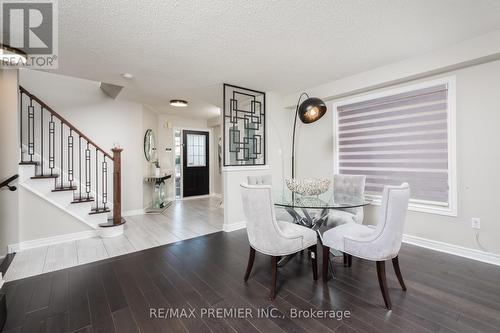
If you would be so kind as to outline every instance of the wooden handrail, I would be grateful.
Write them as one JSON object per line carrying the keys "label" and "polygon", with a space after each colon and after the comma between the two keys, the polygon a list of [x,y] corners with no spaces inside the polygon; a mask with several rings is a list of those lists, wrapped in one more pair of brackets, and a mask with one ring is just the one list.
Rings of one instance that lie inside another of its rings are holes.
{"label": "wooden handrail", "polygon": [[19,176],[20,175],[16,174],[6,180],[0,183],[0,188],[7,187],[8,187],[10,191],[15,191],[17,188],[14,186],[10,186],[9,183],[17,179]]}
{"label": "wooden handrail", "polygon": [[62,116],[54,110],[44,102],[21,86],[19,86],[20,92],[25,94],[38,103],[42,107],[48,111],[57,118],[68,127],[75,132],[81,137],[86,140],[89,144],[93,145],[98,151],[100,151],[107,157],[111,160],[113,160],[113,156],[108,153],[89,138]]}

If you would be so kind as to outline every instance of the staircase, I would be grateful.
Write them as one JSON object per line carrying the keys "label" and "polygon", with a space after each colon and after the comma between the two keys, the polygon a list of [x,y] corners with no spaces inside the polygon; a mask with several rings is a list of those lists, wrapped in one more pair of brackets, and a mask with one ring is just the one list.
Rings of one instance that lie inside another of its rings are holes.
{"label": "staircase", "polygon": [[[20,142],[21,160],[19,164],[20,185],[94,229],[100,229],[102,236],[114,236],[122,233],[125,221],[121,216],[121,149],[116,147],[112,149],[112,155],[100,147],[68,121],[41,100],[20,86]],[[111,194],[107,188],[112,188]],[[111,177],[107,176],[112,170]]]}

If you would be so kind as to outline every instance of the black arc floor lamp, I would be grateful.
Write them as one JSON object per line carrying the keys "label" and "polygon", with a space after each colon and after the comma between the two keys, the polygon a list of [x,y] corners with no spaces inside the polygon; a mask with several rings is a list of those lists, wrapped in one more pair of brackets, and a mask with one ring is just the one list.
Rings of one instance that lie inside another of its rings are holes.
{"label": "black arc floor lamp", "polygon": [[[297,115],[303,123],[306,124],[312,123],[318,120],[326,113],[327,109],[326,105],[321,99],[314,97],[310,97],[307,93],[303,92],[300,96],[297,103],[295,115],[293,132],[292,145],[292,178],[295,178],[295,135],[296,133]],[[308,98],[301,103],[301,101],[304,96]]]}

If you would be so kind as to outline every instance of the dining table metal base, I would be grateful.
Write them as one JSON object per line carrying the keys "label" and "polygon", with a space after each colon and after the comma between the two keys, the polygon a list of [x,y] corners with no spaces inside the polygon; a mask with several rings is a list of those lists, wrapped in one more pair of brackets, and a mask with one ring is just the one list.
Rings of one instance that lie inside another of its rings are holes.
{"label": "dining table metal base", "polygon": [[[290,207],[284,207],[285,210],[291,215],[294,220],[294,223],[310,228],[316,232],[321,246],[322,244],[322,236],[320,232],[320,228],[326,220],[328,213],[329,209],[325,208],[321,209],[313,215],[305,208],[300,208],[302,215],[298,212],[296,208]],[[282,267],[286,265],[297,253],[285,256],[278,261],[278,267]],[[329,271],[332,277],[335,277],[335,273],[332,260],[329,256],[328,260],[329,264]],[[308,249],[308,254],[310,257],[310,252]]]}

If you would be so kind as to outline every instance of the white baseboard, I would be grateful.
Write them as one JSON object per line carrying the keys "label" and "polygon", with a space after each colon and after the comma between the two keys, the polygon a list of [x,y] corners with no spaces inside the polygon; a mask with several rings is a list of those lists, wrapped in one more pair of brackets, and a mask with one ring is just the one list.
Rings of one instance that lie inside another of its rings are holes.
{"label": "white baseboard", "polygon": [[187,197],[183,197],[180,199],[177,200],[193,200],[205,198],[209,198],[211,195],[209,194],[205,194],[207,195],[191,196]]}
{"label": "white baseboard", "polygon": [[221,198],[222,200],[222,194],[213,192],[214,193],[209,194],[214,197]]}
{"label": "white baseboard", "polygon": [[500,255],[495,254],[451,244],[446,243],[405,234],[403,237],[403,242],[406,243],[429,249],[475,260],[495,265],[500,266]]}
{"label": "white baseboard", "polygon": [[28,249],[68,242],[83,239],[99,236],[98,230],[89,230],[80,232],[61,235],[50,237],[37,239],[33,240],[25,241],[19,243],[8,245],[8,253],[12,253],[17,252]]}
{"label": "white baseboard", "polygon": [[223,227],[223,231],[226,232],[231,232],[237,230],[242,229],[246,227],[246,221],[242,221],[238,222],[229,224],[224,224]]}
{"label": "white baseboard", "polygon": [[132,216],[136,215],[140,215],[145,214],[145,210],[143,209],[135,209],[137,210],[133,210],[123,211],[121,215],[122,215],[122,217]]}

